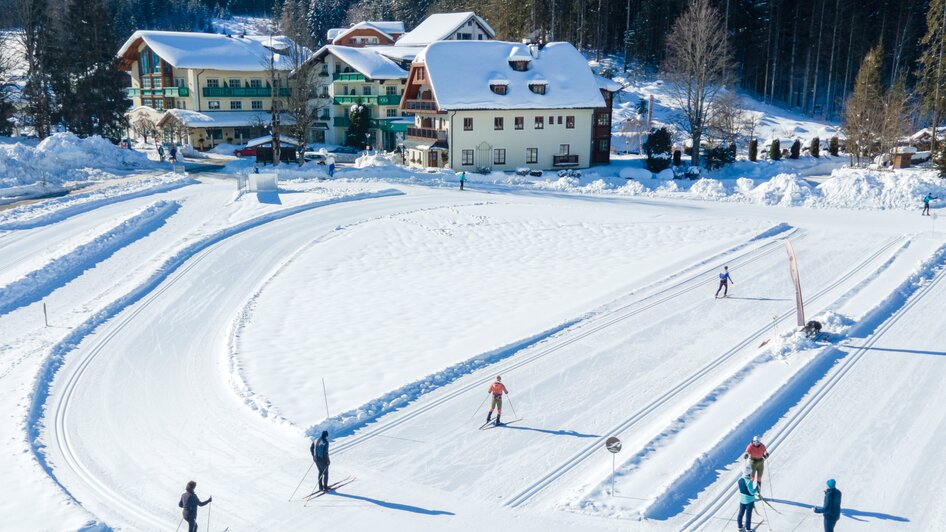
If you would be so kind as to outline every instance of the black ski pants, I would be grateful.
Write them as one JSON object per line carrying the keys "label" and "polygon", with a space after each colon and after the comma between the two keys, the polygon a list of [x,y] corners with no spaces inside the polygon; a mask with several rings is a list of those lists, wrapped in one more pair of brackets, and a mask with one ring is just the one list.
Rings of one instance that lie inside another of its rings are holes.
{"label": "black ski pants", "polygon": [[188,524],[188,532],[197,532],[198,528],[196,517],[194,517],[185,520]]}
{"label": "black ski pants", "polygon": [[720,284],[718,289],[716,293],[717,298],[718,297],[720,291],[724,291],[724,296],[728,295],[728,282],[724,281],[720,281]]}
{"label": "black ski pants", "polygon": [[837,523],[838,519],[832,519],[826,516],[824,518],[824,528],[825,532],[834,532],[836,523]]}
{"label": "black ski pants", "polygon": [[925,202],[922,214],[925,215],[929,215],[930,213],[930,204]]}
{"label": "black ski pants", "polygon": [[743,518],[745,515],[745,528],[750,530],[751,526],[751,522],[754,505],[754,501],[749,503],[740,503],[739,511],[737,519],[737,523],[740,528],[743,528]]}
{"label": "black ski pants", "polygon": [[329,465],[329,461],[316,460],[316,464],[318,471],[318,481],[319,489],[323,490],[328,488],[329,484],[329,470],[328,472]]}

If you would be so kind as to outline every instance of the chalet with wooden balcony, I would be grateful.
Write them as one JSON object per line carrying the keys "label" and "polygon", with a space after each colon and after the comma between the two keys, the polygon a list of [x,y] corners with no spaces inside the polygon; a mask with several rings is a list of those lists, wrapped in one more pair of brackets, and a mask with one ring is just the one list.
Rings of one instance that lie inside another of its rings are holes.
{"label": "chalet with wooden balcony", "polygon": [[474,41],[491,40],[495,38],[495,31],[480,17],[473,12],[459,12],[455,13],[442,13],[430,15],[415,28],[397,39],[396,46],[417,47],[426,46],[434,42],[451,40]]}
{"label": "chalet with wooden balcony", "polygon": [[[131,82],[127,95],[134,105],[129,117],[134,131],[135,121],[146,118],[158,125],[174,130],[181,141],[206,150],[222,143],[240,143],[263,134],[270,123],[273,100],[289,95],[288,75],[292,65],[287,53],[290,46],[287,38],[279,36],[234,36],[193,32],[137,31],[123,44],[118,53],[121,68],[130,74]],[[269,71],[271,59],[276,73],[274,81]],[[179,111],[168,116],[169,109]]]}
{"label": "chalet with wooden balcony", "polygon": [[327,35],[328,44],[339,46],[360,47],[370,46],[393,45],[405,32],[404,23],[399,21],[363,21],[346,28],[335,28],[328,30]]}
{"label": "chalet with wooden balcony", "polygon": [[570,43],[558,42],[545,45],[490,41],[441,41],[429,45],[413,60],[400,110],[415,114],[414,124],[407,129],[407,159],[411,165],[426,167],[447,167],[459,171],[513,170],[520,167],[539,169],[584,168],[591,164],[608,162],[609,143],[603,143],[605,128],[609,139],[612,85],[601,86],[582,55]]}

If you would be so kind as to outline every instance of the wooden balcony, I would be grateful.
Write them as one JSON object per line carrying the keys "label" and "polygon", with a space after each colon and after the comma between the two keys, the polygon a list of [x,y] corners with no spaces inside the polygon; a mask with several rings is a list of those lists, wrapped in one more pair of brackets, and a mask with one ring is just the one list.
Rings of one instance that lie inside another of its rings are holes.
{"label": "wooden balcony", "polygon": [[447,141],[447,132],[444,130],[440,130],[431,128],[409,127],[407,129],[407,136],[416,138],[429,139],[440,141]]}
{"label": "wooden balcony", "polygon": [[438,111],[437,105],[435,101],[431,99],[430,100],[416,99],[408,99],[404,101],[406,110],[423,111],[430,111],[434,112]]}
{"label": "wooden balcony", "polygon": [[553,166],[557,167],[564,166],[577,166],[579,163],[579,156],[576,154],[571,154],[569,155],[553,155]]}

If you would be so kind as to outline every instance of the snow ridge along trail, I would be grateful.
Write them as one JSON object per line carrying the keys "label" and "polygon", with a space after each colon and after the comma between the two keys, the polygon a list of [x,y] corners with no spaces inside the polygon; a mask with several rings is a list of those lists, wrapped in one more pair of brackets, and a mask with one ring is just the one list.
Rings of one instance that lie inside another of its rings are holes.
{"label": "snow ridge along trail", "polygon": [[[759,340],[771,331],[771,324],[766,324],[743,339],[734,346],[676,384],[642,408],[638,410],[594,440],[573,456],[548,472],[535,482],[511,497],[505,502],[505,506],[516,507],[523,505],[587,459],[599,452],[606,439],[611,436],[623,437],[629,430],[636,427],[665,405],[672,405],[673,400],[687,392],[696,384],[732,358],[748,349],[753,349]],[[864,269],[896,244],[902,242],[903,237],[892,239],[844,274],[805,300],[806,304],[811,304],[831,293]],[[784,311],[778,317],[779,322],[793,317],[796,310],[792,308]]]}
{"label": "snow ridge along trail", "polygon": [[[424,384],[433,381],[439,389],[460,378],[515,355],[525,355],[507,364],[492,369],[497,373],[505,374],[553,354],[586,338],[606,330],[715,281],[722,260],[735,269],[751,264],[781,250],[781,239],[793,235],[803,238],[804,233],[786,224],[779,224],[757,235],[744,244],[722,252],[679,273],[633,292],[621,299],[634,298],[628,303],[612,304],[496,350],[483,354],[393,391],[359,408],[336,416],[307,430],[308,436],[315,437],[324,430],[346,435],[364,427],[363,431],[334,446],[334,454],[343,453],[452,401],[474,391],[479,391],[493,379],[492,375],[481,377],[429,402],[411,409],[391,420],[378,420],[382,416],[393,412],[436,388]],[[735,253],[760,240],[765,243],[739,254]]]}
{"label": "snow ridge along trail", "polygon": [[[870,312],[850,332],[848,336],[867,335],[867,340],[847,354],[837,346],[830,346],[821,356],[824,365],[830,368],[826,375],[815,384],[799,403],[793,406],[790,412],[773,427],[774,432],[766,436],[767,447],[773,452],[778,449],[821,403],[835,387],[898,322],[927,297],[946,277],[946,246],[943,246],[896,290]],[[694,515],[681,526],[681,530],[698,530],[705,526],[736,498],[732,486],[738,477],[738,471],[720,477],[728,480]]]}
{"label": "snow ridge along trail", "polygon": [[[349,196],[306,204],[262,215],[209,235],[185,248],[169,259],[143,283],[133,289],[85,321],[52,348],[37,377],[26,424],[27,436],[35,457],[43,468],[63,489],[70,498],[76,499],[57,477],[47,459],[47,445],[40,436],[46,426],[47,402],[53,381],[64,362],[68,353],[72,351],[100,326],[134,304],[142,303],[137,312],[163,293],[178,279],[195,266],[212,250],[213,246],[227,239],[268,223],[318,208],[341,203],[403,195],[400,191],[390,189],[376,192],[354,194]],[[115,504],[125,506],[125,511],[155,525],[159,521],[154,521],[145,513],[136,512],[134,505],[122,504],[123,497],[117,496],[86,471],[70,450],[67,440],[61,441],[62,417],[68,406],[68,400],[81,376],[98,351],[93,351],[85,360],[78,372],[69,375],[69,381],[63,385],[66,391],[59,399],[56,410],[57,417],[53,432],[64,455],[76,472],[104,493],[110,493],[109,499]]]}
{"label": "snow ridge along trail", "polygon": [[175,201],[158,201],[142,209],[137,213],[91,236],[73,248],[51,257],[41,265],[0,288],[0,316],[18,308],[38,301],[51,292],[118,250],[152,232],[158,228],[180,208],[180,203]]}

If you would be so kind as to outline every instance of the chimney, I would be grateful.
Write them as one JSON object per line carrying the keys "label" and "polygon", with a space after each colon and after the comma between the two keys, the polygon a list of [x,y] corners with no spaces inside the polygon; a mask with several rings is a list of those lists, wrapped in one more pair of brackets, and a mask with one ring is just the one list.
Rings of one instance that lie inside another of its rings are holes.
{"label": "chimney", "polygon": [[538,59],[539,58],[540,50],[540,45],[532,44],[531,43],[527,45],[530,52],[530,53],[534,59]]}

